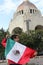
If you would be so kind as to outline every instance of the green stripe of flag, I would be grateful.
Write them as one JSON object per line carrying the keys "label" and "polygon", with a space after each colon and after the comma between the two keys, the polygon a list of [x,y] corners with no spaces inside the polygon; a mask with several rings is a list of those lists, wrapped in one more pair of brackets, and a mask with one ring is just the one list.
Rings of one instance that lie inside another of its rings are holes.
{"label": "green stripe of flag", "polygon": [[5,58],[7,55],[13,47],[15,43],[14,41],[9,38],[7,41],[5,51]]}

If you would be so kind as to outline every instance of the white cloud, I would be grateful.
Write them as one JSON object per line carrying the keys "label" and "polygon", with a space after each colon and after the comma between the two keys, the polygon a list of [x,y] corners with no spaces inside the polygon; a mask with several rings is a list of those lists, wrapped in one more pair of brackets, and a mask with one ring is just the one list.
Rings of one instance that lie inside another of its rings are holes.
{"label": "white cloud", "polygon": [[11,0],[4,0],[4,1],[3,5],[0,5],[0,12],[3,12],[8,13],[12,10],[14,10],[16,6],[14,2]]}

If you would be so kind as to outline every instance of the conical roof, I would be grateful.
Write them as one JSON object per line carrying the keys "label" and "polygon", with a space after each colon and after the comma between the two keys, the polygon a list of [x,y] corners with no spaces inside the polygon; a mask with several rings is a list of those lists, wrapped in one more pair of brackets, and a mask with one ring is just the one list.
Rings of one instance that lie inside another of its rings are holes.
{"label": "conical roof", "polygon": [[26,1],[22,1],[24,2],[20,4],[17,9],[18,11],[21,10],[22,10],[27,7],[29,8],[33,8],[37,9],[37,8],[34,4],[27,0],[24,0]]}

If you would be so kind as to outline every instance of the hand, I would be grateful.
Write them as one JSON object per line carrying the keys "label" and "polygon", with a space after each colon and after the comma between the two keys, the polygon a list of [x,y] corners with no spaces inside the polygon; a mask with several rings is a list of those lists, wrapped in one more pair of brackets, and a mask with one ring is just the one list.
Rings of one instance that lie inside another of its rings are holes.
{"label": "hand", "polygon": [[6,38],[7,39],[9,37],[7,33]]}
{"label": "hand", "polygon": [[35,51],[34,56],[37,56],[38,53],[36,52]]}

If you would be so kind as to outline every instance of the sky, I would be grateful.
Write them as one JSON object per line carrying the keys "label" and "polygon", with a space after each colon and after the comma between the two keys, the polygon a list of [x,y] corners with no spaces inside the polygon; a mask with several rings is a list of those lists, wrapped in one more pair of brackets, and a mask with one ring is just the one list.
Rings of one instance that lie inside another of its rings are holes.
{"label": "sky", "polygon": [[[9,26],[9,24],[11,20],[12,19],[15,12],[17,8],[23,1],[24,0],[0,0],[0,29],[3,28],[5,30],[7,30]],[[36,5],[36,7],[40,10],[42,15],[43,15],[43,0],[28,0],[31,2]]]}

